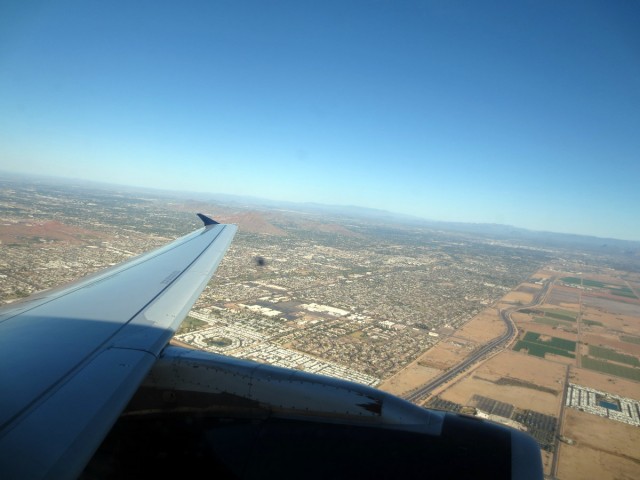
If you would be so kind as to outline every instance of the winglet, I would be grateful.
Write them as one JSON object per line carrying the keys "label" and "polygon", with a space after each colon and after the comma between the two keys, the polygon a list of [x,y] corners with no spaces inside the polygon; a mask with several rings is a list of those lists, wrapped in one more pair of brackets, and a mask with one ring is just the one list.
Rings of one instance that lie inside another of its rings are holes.
{"label": "winglet", "polygon": [[203,214],[199,213],[197,213],[197,216],[203,221],[205,226],[206,226],[218,224],[220,223],[208,217]]}

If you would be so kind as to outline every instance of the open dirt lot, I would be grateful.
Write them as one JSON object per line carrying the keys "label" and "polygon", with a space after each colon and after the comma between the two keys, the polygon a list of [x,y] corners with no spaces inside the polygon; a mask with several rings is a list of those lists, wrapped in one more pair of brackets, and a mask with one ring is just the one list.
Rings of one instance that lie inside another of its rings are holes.
{"label": "open dirt lot", "polygon": [[563,427],[563,435],[576,441],[576,445],[561,444],[558,467],[558,478],[563,480],[568,479],[585,479],[589,478],[608,479],[640,479],[640,428],[581,412],[574,409],[566,409]]}
{"label": "open dirt lot", "polygon": [[533,284],[534,283],[523,282],[523,283],[519,285],[516,289],[516,291],[521,292],[535,294],[543,287],[541,285]]}
{"label": "open dirt lot", "polygon": [[553,277],[559,276],[557,271],[549,270],[542,268],[532,275],[532,279],[541,280],[543,281]]}
{"label": "open dirt lot", "polygon": [[494,308],[488,308],[481,312],[454,334],[455,338],[461,338],[468,339],[478,344],[484,343],[501,335],[505,330],[505,326],[499,315],[498,311]]}
{"label": "open dirt lot", "polygon": [[523,313],[515,312],[511,314],[512,321],[513,319],[516,323],[520,323],[533,322],[533,316]]}
{"label": "open dirt lot", "polygon": [[412,363],[388,379],[378,386],[379,389],[386,391],[395,395],[401,396],[426,383],[433,378],[442,373],[442,370],[425,366],[419,362],[421,357],[417,361]]}
{"label": "open dirt lot", "polygon": [[18,243],[22,244],[27,243],[35,245],[44,245],[48,241],[56,241],[79,245],[107,238],[107,236],[99,232],[91,231],[82,228],[69,225],[56,221],[37,222],[25,221],[9,224],[4,224],[0,230],[0,242],[5,244]]}
{"label": "open dirt lot", "polygon": [[[585,305],[583,308],[583,318],[589,320],[601,322],[603,328],[621,331],[635,335],[640,335],[640,308],[638,308],[634,315],[632,312],[626,314],[624,313],[617,313],[605,311],[603,309]],[[590,327],[595,330],[597,326]]]}
{"label": "open dirt lot", "polygon": [[602,282],[608,284],[620,285],[624,284],[624,280],[621,277],[627,272],[617,271],[612,275],[602,274],[590,274],[585,278]]}
{"label": "open dirt lot", "polygon": [[575,359],[559,355],[552,354],[548,352],[545,356],[545,360],[546,360],[558,363],[562,363],[562,364],[575,366],[576,365],[576,361]]}
{"label": "open dirt lot", "polygon": [[503,297],[500,302],[506,304],[518,304],[518,302],[524,304],[528,304],[532,302],[533,298],[533,294],[519,291],[512,291]]}
{"label": "open dirt lot", "polygon": [[417,361],[426,366],[444,370],[460,362],[473,350],[475,344],[470,342],[460,341],[453,339],[447,339],[440,342],[434,347],[421,356]]}
{"label": "open dirt lot", "polygon": [[[511,351],[506,351],[493,358],[461,380],[441,393],[443,399],[455,402],[466,406],[474,394],[477,394],[512,404],[521,409],[529,409],[542,413],[555,416],[559,415],[566,370],[564,365],[547,361],[542,359]],[[501,379],[510,379],[528,384],[527,386],[504,385],[496,384]]]}

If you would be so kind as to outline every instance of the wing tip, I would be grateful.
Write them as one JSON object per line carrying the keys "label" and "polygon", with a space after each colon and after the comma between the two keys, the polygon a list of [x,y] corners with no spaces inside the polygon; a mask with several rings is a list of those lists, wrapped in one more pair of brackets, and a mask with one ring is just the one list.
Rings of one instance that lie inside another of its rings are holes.
{"label": "wing tip", "polygon": [[218,224],[220,223],[207,216],[201,213],[197,213],[197,215],[203,222],[205,226],[214,225]]}

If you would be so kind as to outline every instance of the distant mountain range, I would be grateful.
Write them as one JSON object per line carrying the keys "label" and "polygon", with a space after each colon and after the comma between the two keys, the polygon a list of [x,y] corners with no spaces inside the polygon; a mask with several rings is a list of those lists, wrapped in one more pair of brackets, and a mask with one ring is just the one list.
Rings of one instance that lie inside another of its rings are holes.
{"label": "distant mountain range", "polygon": [[285,211],[322,217],[322,221],[351,219],[376,223],[393,223],[399,226],[415,227],[461,233],[514,243],[561,248],[577,248],[593,251],[640,256],[640,241],[632,241],[583,235],[530,230],[523,228],[497,224],[450,222],[429,220],[414,216],[378,209],[348,205],[328,205],[309,202],[305,203],[265,199],[259,197],[184,191],[173,191],[102,183],[98,182],[45,176],[27,175],[3,172],[3,178],[19,181],[83,186],[139,194],[174,197],[202,202],[218,203],[244,210]]}
{"label": "distant mountain range", "polygon": [[191,192],[179,192],[183,196],[203,195],[199,198],[245,208],[263,208],[271,210],[283,210],[322,216],[326,219],[339,217],[381,222],[391,222],[402,225],[471,234],[499,240],[565,248],[574,247],[591,250],[596,249],[602,252],[609,250],[626,251],[627,253],[640,255],[640,241],[632,241],[583,235],[531,230],[514,226],[498,224],[452,222],[428,220],[419,217],[371,208],[348,205],[330,205],[269,200],[256,197],[219,194],[195,194]]}

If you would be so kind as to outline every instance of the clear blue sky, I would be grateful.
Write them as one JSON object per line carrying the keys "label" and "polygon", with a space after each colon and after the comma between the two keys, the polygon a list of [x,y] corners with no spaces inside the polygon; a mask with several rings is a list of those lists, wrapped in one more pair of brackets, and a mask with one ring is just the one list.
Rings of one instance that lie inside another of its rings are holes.
{"label": "clear blue sky", "polygon": [[162,188],[250,195],[276,199],[374,207],[440,220],[503,223],[527,228],[640,240],[640,2],[632,1],[392,1],[205,1],[201,2],[123,1],[3,1],[0,5],[0,169]]}

